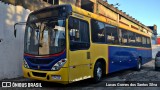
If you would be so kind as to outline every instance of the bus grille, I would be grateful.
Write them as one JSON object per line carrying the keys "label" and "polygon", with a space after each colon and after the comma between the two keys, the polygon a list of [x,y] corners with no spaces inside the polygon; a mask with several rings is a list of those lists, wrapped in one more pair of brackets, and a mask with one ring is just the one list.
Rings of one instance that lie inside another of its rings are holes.
{"label": "bus grille", "polygon": [[52,62],[54,60],[52,59],[47,60],[45,59],[31,59],[30,57],[29,61],[34,64],[48,64]]}
{"label": "bus grille", "polygon": [[44,73],[32,72],[33,75],[39,77],[46,77],[46,73]]}

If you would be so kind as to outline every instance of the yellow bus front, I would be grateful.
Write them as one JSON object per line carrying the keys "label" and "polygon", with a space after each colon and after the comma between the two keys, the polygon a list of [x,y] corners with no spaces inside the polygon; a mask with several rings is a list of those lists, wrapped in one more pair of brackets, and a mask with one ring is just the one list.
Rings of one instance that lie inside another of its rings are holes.
{"label": "yellow bus front", "polygon": [[91,65],[90,46],[91,48],[90,41],[90,37],[89,33],[90,25],[89,27],[90,22],[90,18],[77,14],[73,14],[72,11],[72,7],[69,5],[58,5],[60,6],[55,6],[42,9],[34,12],[30,14],[28,18],[25,32],[24,47],[24,54],[23,67],[22,65],[24,77],[33,79],[37,80],[48,81],[66,84],[69,83],[89,78],[93,77],[93,70],[94,68],[92,63]]}

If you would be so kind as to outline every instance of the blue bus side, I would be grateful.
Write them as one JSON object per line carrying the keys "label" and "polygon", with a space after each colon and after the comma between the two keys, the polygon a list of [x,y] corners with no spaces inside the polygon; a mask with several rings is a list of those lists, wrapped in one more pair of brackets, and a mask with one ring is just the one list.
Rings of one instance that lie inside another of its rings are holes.
{"label": "blue bus side", "polygon": [[151,49],[141,48],[124,47],[109,46],[108,49],[109,51],[108,55],[109,53],[109,73],[110,73],[122,70],[131,68],[136,67],[138,58],[139,58],[139,55],[142,59],[142,64],[144,64],[148,62],[152,59],[152,51]]}

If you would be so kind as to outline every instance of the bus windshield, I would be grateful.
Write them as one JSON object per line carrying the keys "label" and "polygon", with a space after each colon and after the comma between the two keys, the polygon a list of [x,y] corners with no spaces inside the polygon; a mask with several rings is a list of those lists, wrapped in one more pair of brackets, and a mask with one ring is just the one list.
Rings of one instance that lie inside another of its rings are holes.
{"label": "bus windshield", "polygon": [[[62,52],[65,48],[65,19],[49,18],[51,19],[36,19],[38,20],[29,19],[26,27],[25,34],[25,41],[24,39],[25,44],[24,47],[25,53],[35,55],[45,55],[54,54]],[[32,21],[29,21],[30,20]]]}

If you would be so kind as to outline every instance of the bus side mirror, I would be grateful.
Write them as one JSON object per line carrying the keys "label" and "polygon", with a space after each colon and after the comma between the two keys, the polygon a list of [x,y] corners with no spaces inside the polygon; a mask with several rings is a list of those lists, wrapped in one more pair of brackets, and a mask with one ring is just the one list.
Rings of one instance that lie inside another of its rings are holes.
{"label": "bus side mirror", "polygon": [[19,23],[15,23],[14,26],[14,35],[16,38],[16,31],[17,33],[16,25]]}
{"label": "bus side mirror", "polygon": [[16,38],[16,34],[17,30],[15,28],[14,30],[14,35]]}
{"label": "bus side mirror", "polygon": [[14,26],[14,35],[16,38],[17,34],[16,36],[17,32],[16,26],[19,25],[26,25],[26,22],[18,22],[20,23],[15,23]]}

